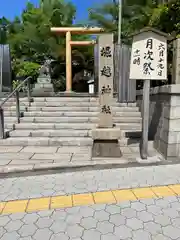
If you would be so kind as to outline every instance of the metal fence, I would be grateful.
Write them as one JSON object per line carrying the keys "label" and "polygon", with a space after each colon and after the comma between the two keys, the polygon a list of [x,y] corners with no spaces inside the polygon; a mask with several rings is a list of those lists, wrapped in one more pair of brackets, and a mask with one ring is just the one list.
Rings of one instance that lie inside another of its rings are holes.
{"label": "metal fence", "polygon": [[[136,80],[129,80],[130,62],[131,49],[129,46],[123,45],[121,47],[115,43],[114,48],[114,85],[113,83],[114,93],[116,94],[118,101],[123,103],[134,102],[136,101]],[[97,43],[94,48],[94,55],[95,75],[94,73],[95,79],[95,93],[98,93],[98,48]]]}

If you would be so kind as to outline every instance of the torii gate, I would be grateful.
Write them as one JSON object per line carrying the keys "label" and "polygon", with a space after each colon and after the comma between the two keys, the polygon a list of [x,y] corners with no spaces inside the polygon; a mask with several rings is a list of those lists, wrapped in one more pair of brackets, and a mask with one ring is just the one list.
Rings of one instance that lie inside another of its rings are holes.
{"label": "torii gate", "polygon": [[72,58],[71,60],[72,51],[71,53],[72,46],[76,46],[85,45],[83,46],[89,45],[93,45],[97,42],[93,40],[91,41],[71,41],[71,34],[96,34],[104,32],[104,29],[96,27],[85,27],[87,28],[81,27],[53,27],[52,29],[51,27],[51,32],[58,33],[56,34],[66,33],[66,92],[71,92],[72,90]]}

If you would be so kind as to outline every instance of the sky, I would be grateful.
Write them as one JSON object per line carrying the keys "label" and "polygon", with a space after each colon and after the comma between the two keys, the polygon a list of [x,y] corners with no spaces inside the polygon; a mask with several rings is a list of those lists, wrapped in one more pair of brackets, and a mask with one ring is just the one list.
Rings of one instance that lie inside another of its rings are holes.
{"label": "sky", "polygon": [[[20,15],[22,10],[25,7],[27,0],[0,0],[0,19],[3,15],[4,16],[7,18],[12,19],[15,17],[13,16],[18,16]],[[77,8],[77,22],[82,20],[86,20],[88,15],[88,8],[89,8],[97,4],[97,3],[101,3],[105,1],[106,0],[71,0]],[[31,2],[37,4],[38,2],[38,0],[28,0]]]}

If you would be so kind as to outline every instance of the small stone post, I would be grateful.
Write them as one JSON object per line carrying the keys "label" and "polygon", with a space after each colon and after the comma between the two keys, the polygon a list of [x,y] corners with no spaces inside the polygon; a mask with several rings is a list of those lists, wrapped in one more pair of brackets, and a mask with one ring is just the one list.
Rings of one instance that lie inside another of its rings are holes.
{"label": "small stone post", "polygon": [[114,61],[113,57],[114,51],[113,38],[113,34],[103,34],[99,36],[98,45],[98,78],[99,84],[98,82],[99,89],[98,87],[99,95],[99,105],[100,109],[99,116],[98,127],[92,131],[92,136],[94,140],[93,151],[92,153],[93,157],[120,157],[121,155],[120,148],[118,142],[119,137],[120,139],[120,129],[116,128],[113,128],[113,114],[112,110],[113,92],[114,65]]}

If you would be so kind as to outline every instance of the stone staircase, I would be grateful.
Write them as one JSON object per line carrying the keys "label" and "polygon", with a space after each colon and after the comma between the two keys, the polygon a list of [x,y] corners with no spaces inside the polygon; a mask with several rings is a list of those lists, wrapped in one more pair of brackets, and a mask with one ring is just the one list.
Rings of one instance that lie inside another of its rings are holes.
{"label": "stone staircase", "polygon": [[[16,115],[16,108],[15,99],[11,99],[4,105],[5,125],[7,139],[0,139],[0,176],[7,173],[36,171],[60,169],[73,168],[92,167],[94,168],[115,167],[134,162],[139,155],[139,143],[136,139],[129,144],[129,136],[135,135],[141,133],[141,115],[138,108],[135,103],[128,104],[118,103],[115,98],[113,103],[114,123],[116,128],[120,127],[122,134],[120,142],[120,146],[123,156],[121,159],[98,159],[92,158],[92,149],[93,141],[91,135],[91,130],[97,126],[99,108],[98,99],[94,97],[35,97],[29,108],[27,98],[20,98],[21,121],[17,124]],[[154,150],[150,147],[155,155]],[[0,101],[4,100],[1,97]]]}
{"label": "stone staircase", "polygon": [[[5,127],[7,133],[9,137],[0,141],[0,145],[29,146],[92,146],[91,129],[95,128],[98,122],[98,113],[99,109],[98,104],[98,99],[90,97],[50,97],[46,98],[34,98],[34,101],[29,108],[27,98],[20,98],[21,120],[20,124],[16,123],[16,111],[15,100],[11,99],[4,105]],[[115,98],[113,103],[114,123],[122,130],[122,134],[130,132],[136,132],[141,130],[141,116],[138,108],[135,103],[123,104],[125,103],[118,103]]]}

